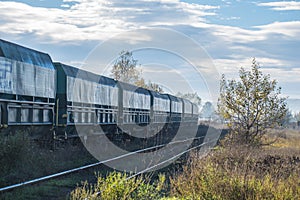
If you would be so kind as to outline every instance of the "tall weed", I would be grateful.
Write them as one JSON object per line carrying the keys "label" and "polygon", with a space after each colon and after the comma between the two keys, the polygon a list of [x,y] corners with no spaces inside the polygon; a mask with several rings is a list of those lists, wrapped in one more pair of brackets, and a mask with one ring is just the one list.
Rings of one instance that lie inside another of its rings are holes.
{"label": "tall weed", "polygon": [[126,200],[135,199],[156,200],[161,198],[164,196],[165,192],[164,188],[165,176],[159,174],[159,178],[155,183],[150,183],[150,179],[141,176],[128,179],[127,173],[113,172],[108,174],[106,178],[98,175],[96,184],[89,184],[86,182],[84,182],[83,186],[77,188],[71,192],[70,199],[75,200],[88,199],[92,200],[96,199],[115,200]]}
{"label": "tall weed", "polygon": [[212,153],[207,157],[203,159],[198,159],[197,153],[192,156],[188,164],[184,168],[183,172],[171,178],[171,196],[180,199],[202,199],[221,200],[226,199],[230,200],[251,199],[273,199],[277,200],[288,199],[300,199],[300,162],[295,162],[279,154],[273,156],[268,152],[262,148],[256,149],[251,149],[236,146],[235,148],[218,150]]}

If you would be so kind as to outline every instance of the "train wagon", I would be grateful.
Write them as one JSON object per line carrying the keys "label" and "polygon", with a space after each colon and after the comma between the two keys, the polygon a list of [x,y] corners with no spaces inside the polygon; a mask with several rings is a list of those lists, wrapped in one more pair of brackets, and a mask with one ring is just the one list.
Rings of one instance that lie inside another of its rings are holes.
{"label": "train wagon", "polygon": [[194,103],[192,103],[193,111],[192,119],[193,117],[192,121],[197,124],[198,124],[199,113],[199,109],[197,105]]}
{"label": "train wagon", "polygon": [[50,130],[52,127],[54,112],[54,106],[56,91],[56,85],[55,80],[56,72],[49,55],[41,52],[20,46],[19,45],[2,40],[0,40],[0,107],[0,126],[9,131],[15,128],[22,131],[22,127],[26,128],[32,126],[38,127],[40,135]]}
{"label": "train wagon", "polygon": [[181,98],[168,94],[168,96],[170,100],[171,103],[170,108],[170,123],[174,125],[175,126],[179,126],[182,120],[183,116],[183,103],[182,98]]}
{"label": "train wagon", "polygon": [[[55,119],[56,133],[57,136],[73,137],[83,133],[86,134],[92,134],[100,125],[104,132],[113,132],[116,127],[119,112],[118,107],[118,102],[119,91],[116,82],[112,79],[60,63],[54,63],[57,70],[57,87],[56,106],[57,114]],[[80,128],[80,133],[77,132]]]}
{"label": "train wagon", "polygon": [[152,96],[152,104],[153,114],[152,123],[155,124],[168,123],[170,119],[170,100],[168,96],[169,95],[159,93],[154,91],[150,91]]}
{"label": "train wagon", "polygon": [[190,125],[190,124],[193,120],[193,105],[190,101],[186,99],[182,99],[183,103],[184,113],[183,111],[184,115],[183,118],[182,122],[183,121],[185,125]]}
{"label": "train wagon", "polygon": [[[119,107],[119,115],[120,117],[118,121],[118,125],[121,130],[129,135],[133,135],[137,137],[144,137],[147,132],[147,126],[150,122],[151,100],[151,95],[149,90],[129,84],[121,82],[118,82],[119,94],[119,100],[120,98]],[[140,134],[133,134],[138,132]]]}

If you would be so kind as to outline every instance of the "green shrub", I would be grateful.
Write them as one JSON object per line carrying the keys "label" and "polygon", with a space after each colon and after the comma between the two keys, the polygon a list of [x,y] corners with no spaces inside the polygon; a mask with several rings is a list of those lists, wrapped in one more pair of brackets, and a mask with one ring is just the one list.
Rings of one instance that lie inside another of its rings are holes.
{"label": "green shrub", "polygon": [[[30,142],[25,133],[24,133],[20,131],[14,134],[5,135],[1,135],[0,138],[0,177],[6,177],[15,172],[15,169],[20,167],[21,163],[28,157],[29,153]],[[3,178],[3,180],[1,182],[5,180]]]}
{"label": "green shrub", "polygon": [[97,177],[97,184],[89,184],[85,182],[82,187],[77,187],[73,192],[72,190],[70,199],[74,200],[89,199],[94,199],[117,200],[121,199],[125,200],[136,199],[145,199],[154,200],[162,198],[164,195],[164,188],[165,176],[159,174],[159,178],[155,183],[150,183],[150,179],[144,178],[142,176],[130,178],[128,179],[127,173],[112,172],[105,178],[101,176]]}

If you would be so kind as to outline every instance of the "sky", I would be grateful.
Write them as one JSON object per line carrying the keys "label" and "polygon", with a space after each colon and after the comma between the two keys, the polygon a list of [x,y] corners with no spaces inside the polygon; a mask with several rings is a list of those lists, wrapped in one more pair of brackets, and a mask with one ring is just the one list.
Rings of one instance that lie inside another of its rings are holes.
{"label": "sky", "polygon": [[86,65],[89,71],[110,75],[107,67],[121,50],[130,50],[141,66],[145,78],[161,84],[171,93],[190,91],[196,91],[202,99],[210,99],[209,93],[213,96],[217,91],[218,79],[222,73],[229,78],[237,78],[240,67],[250,68],[253,57],[260,64],[262,71],[278,81],[278,85],[282,87],[282,94],[292,99],[300,99],[300,65],[300,1],[224,0],[130,0],[27,0],[10,1],[2,0],[0,4],[0,38],[48,53],[54,61],[58,61],[81,68]]}

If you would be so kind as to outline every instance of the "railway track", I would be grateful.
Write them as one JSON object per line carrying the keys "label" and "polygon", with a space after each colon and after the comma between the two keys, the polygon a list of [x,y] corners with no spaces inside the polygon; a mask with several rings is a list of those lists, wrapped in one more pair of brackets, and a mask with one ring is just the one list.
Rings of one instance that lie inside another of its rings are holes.
{"label": "railway track", "polygon": [[[171,142],[167,144],[163,144],[139,150],[118,156],[116,157],[101,161],[91,164],[75,168],[57,173],[45,176],[35,179],[30,180],[16,184],[0,188],[0,192],[2,192],[10,190],[28,185],[34,184],[48,180],[49,180],[63,176],[69,174],[84,170],[104,164],[108,163],[112,161],[128,157],[129,156],[136,154],[141,153],[163,147],[167,145],[173,145],[175,144],[187,142],[191,140],[199,140],[204,138],[204,136],[200,137],[194,138],[190,138],[185,140]],[[171,158],[174,159],[189,151],[190,150],[194,149],[195,147],[193,147]],[[200,144],[202,145],[197,146],[196,148],[204,145],[205,143]],[[151,168],[148,169],[152,169],[152,166]]]}
{"label": "railway track", "polygon": [[[144,169],[137,171],[127,178],[132,178],[141,174],[149,172],[157,169],[164,165],[168,164],[175,160],[181,156],[195,149],[202,147],[209,147],[206,149],[213,147],[216,143],[218,139],[212,137],[209,139],[205,138],[205,135],[196,135],[200,137],[188,138],[184,139],[170,142],[166,144],[162,144],[149,147],[130,152],[93,163],[52,174],[30,180],[25,181],[10,185],[0,188],[0,197],[4,194],[11,193],[22,193],[22,191],[26,191],[26,188],[37,188],[36,186],[41,187],[39,186],[51,187],[50,194],[47,191],[39,192],[44,198],[42,199],[56,199],[58,194],[53,198],[53,195],[51,191],[56,191],[64,196],[63,200],[67,194],[76,187],[76,183],[77,184],[84,180],[95,178],[94,171],[101,171],[105,173],[110,169],[106,165],[110,163],[118,160],[120,161],[125,160],[135,155],[143,153],[151,152],[151,151],[155,152],[160,149],[168,145],[170,152],[177,148],[181,145],[191,144],[191,141],[194,141],[193,146],[175,154],[163,159],[159,159],[159,155],[157,155],[157,161],[148,167]],[[198,131],[202,132],[201,128],[199,128]],[[77,180],[74,182],[69,180]],[[71,184],[63,184],[66,182]]]}
{"label": "railway track", "polygon": [[[63,200],[67,194],[76,187],[76,183],[75,183],[70,180],[76,180],[77,184],[83,180],[95,178],[94,171],[103,171],[104,165],[110,162],[121,159],[125,159],[135,154],[146,152],[150,150],[154,150],[162,147],[168,144],[162,144],[132,152],[109,159],[91,164],[75,168],[57,173],[34,179],[26,181],[16,184],[0,188],[0,194],[8,193],[10,192],[14,193],[15,190],[19,190],[20,193],[25,190],[25,187],[29,187],[34,188],[35,186],[39,186],[47,188],[51,188],[48,193],[47,191],[41,192],[40,196],[37,197],[37,199],[43,197],[43,199],[57,199],[57,197],[63,193]],[[128,179],[132,178],[141,174],[146,173],[166,163],[176,159],[192,150],[208,144],[209,143],[203,143],[196,146],[190,148],[165,160],[162,160],[154,165],[150,166],[143,170],[139,171],[132,175],[128,177]],[[172,142],[167,145],[173,145],[176,149],[176,145],[185,143],[191,140],[203,140],[203,137],[198,137],[196,138],[190,138],[185,140],[177,141]],[[61,194],[53,194],[53,191],[57,191]],[[30,196],[31,199],[35,197]],[[215,142],[214,140],[209,142]]]}

